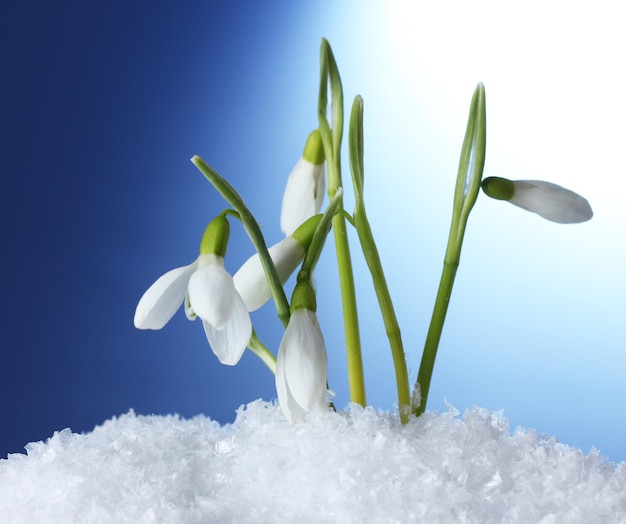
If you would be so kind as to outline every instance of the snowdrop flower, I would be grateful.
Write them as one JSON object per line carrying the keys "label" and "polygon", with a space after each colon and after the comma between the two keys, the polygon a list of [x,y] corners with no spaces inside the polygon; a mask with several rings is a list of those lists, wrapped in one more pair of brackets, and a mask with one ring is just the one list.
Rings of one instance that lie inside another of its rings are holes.
{"label": "snowdrop flower", "polygon": [[289,176],[283,197],[282,208],[280,220],[281,229],[288,237],[306,220],[320,211],[324,196],[325,185],[324,168],[324,151],[319,131],[315,130],[308,137],[302,158],[298,162]]}
{"label": "snowdrop flower", "polygon": [[[314,215],[297,228],[293,233],[268,249],[271,258],[276,268],[281,284],[284,284],[303,259],[322,215]],[[258,252],[245,262],[233,277],[235,287],[242,298],[249,312],[255,311],[269,301],[272,296],[272,292],[260,260]]]}
{"label": "snowdrop flower", "polygon": [[191,264],[168,271],[153,283],[140,299],[135,312],[134,323],[137,328],[158,330],[164,327],[185,300],[185,313],[190,320],[200,317],[210,346],[222,364],[235,365],[240,359],[250,340],[252,329],[250,317],[242,298],[235,289],[233,278],[224,268],[224,256],[228,239],[228,220],[221,214],[210,223],[205,232],[201,244],[199,257]]}
{"label": "snowdrop flower", "polygon": [[482,181],[482,190],[490,197],[501,200],[506,200],[515,205],[526,210],[536,213],[546,219],[554,222],[567,224],[584,222],[592,218],[593,212],[587,200],[576,193],[553,183],[543,181],[527,180],[512,181],[498,177],[489,177]]}
{"label": "snowdrop flower", "polygon": [[325,346],[321,330],[315,312],[315,295],[309,282],[299,282],[294,291],[291,307],[292,314],[280,345],[276,363],[275,381],[280,407],[287,418],[294,423],[301,420],[308,411],[324,412],[327,408],[326,392],[327,374],[327,359]]}

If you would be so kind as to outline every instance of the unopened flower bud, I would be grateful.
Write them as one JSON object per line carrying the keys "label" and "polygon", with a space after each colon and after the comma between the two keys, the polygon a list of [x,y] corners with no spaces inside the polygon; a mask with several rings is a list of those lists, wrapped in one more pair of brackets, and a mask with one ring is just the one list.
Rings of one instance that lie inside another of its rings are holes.
{"label": "unopened flower bud", "polygon": [[505,200],[521,208],[539,215],[548,220],[559,223],[578,223],[586,221],[592,218],[593,214],[591,207],[586,199],[572,191],[550,182],[531,180],[512,181],[498,177],[490,177],[483,180],[481,189],[490,197],[501,200]]}

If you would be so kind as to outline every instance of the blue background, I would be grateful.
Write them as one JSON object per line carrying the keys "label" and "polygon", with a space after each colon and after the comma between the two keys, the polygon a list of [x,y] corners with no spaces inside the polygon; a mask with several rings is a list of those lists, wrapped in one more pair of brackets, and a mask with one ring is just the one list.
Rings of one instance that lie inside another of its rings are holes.
{"label": "blue background", "polygon": [[[238,188],[263,226],[269,244],[281,239],[278,222],[284,183],[316,121],[320,42],[323,35],[331,41],[343,79],[346,108],[358,92],[365,97],[366,200],[403,331],[412,383],[416,375],[443,258],[459,153],[472,91],[479,80],[487,89],[488,141],[486,176],[551,180],[583,193],[594,206],[595,219],[579,226],[560,226],[481,195],[472,215],[431,388],[430,409],[446,410],[445,399],[461,411],[476,405],[504,412],[514,427],[529,427],[588,452],[593,445],[612,461],[626,460],[626,430],[622,410],[626,389],[626,284],[623,276],[626,222],[623,211],[624,83],[618,57],[626,42],[610,4],[599,2],[590,10],[568,6],[566,11],[529,2],[520,10],[495,3],[452,4],[440,7],[398,2],[66,2],[59,4],[25,1],[4,3],[0,10],[1,109],[0,222],[2,245],[3,296],[0,330],[0,456],[21,451],[27,442],[44,439],[64,427],[83,432],[132,407],[139,414],[206,414],[223,423],[233,421],[237,407],[258,398],[275,399],[273,377],[251,353],[234,368],[221,366],[211,353],[199,323],[189,323],[180,311],[161,332],[137,331],[131,323],[137,301],[148,286],[166,270],[193,262],[204,226],[225,205],[188,159],[198,153]],[[391,359],[367,273],[354,242],[369,404],[384,410],[394,409],[395,391]],[[329,381],[341,408],[349,403],[334,260],[331,242],[318,267],[319,314],[329,352]],[[271,303],[252,317],[259,336],[275,351],[282,333]],[[253,251],[242,230],[234,226],[226,265],[233,272]]]}

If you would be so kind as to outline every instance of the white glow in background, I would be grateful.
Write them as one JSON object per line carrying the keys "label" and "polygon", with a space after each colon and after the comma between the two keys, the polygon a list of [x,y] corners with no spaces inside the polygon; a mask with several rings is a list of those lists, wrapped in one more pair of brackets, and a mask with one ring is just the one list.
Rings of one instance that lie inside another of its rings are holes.
{"label": "white glow in background", "polygon": [[[624,397],[626,284],[623,273],[625,249],[622,189],[626,82],[620,65],[626,44],[617,7],[606,2],[592,5],[560,4],[447,3],[426,6],[407,2],[389,2],[379,5],[350,3],[324,34],[332,43],[343,79],[346,113],[356,93],[365,97],[366,200],[402,328],[413,382],[416,373],[442,264],[459,153],[472,91],[479,80],[486,85],[488,130],[486,176],[550,180],[587,196],[596,214],[590,223],[571,226],[552,224],[512,206],[480,196],[471,218],[434,375],[430,408],[444,409],[444,396],[460,409],[476,404],[503,410],[513,424],[533,427],[587,450],[593,443],[614,459],[624,458],[625,425],[614,418]],[[356,243],[353,252],[359,281],[368,401],[385,409],[395,400],[392,367],[383,330]],[[337,294],[324,297],[325,287],[320,298],[321,317],[331,344],[340,347]],[[330,382],[338,393],[340,407],[347,400],[342,352],[332,352]],[[333,279],[334,262],[328,255],[321,263],[318,280]]]}

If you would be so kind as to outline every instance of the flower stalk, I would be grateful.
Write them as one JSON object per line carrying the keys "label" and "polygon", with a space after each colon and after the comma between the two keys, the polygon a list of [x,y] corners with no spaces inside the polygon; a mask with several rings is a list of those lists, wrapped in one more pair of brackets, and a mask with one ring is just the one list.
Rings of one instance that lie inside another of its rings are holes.
{"label": "flower stalk", "polygon": [[[346,221],[342,211],[333,216],[333,229],[341,292],[350,394],[351,401],[366,406],[366,400],[360,336],[354,278],[348,241]],[[318,112],[319,127],[327,163],[328,183],[328,195],[331,200],[339,188],[342,187],[340,154],[343,129],[343,91],[340,77],[333,53],[327,40],[323,39],[321,46],[321,67]],[[331,92],[331,108],[332,128],[327,118],[328,104],[328,86],[330,82]],[[343,204],[340,200],[338,210],[343,211]]]}
{"label": "flower stalk", "polygon": [[260,358],[262,362],[266,365],[271,372],[275,375],[276,371],[276,358],[269,350],[261,341],[256,334],[256,333],[253,329],[252,333],[251,338],[249,342],[248,347],[256,356]]}
{"label": "flower stalk", "polygon": [[244,228],[258,253],[271,289],[278,315],[283,325],[287,326],[290,314],[288,302],[278,274],[269,252],[259,225],[239,194],[226,180],[213,169],[199,156],[195,155],[191,158],[192,162],[230,205],[238,212]]}
{"label": "flower stalk", "polygon": [[402,424],[408,422],[411,409],[411,398],[407,368],[400,329],[387,284],[379,254],[366,213],[363,194],[364,179],[363,112],[363,100],[361,96],[357,96],[354,100],[351,114],[349,132],[349,142],[350,164],[355,197],[354,223],[368,268],[370,272],[381,312],[387,336],[389,340],[395,371],[398,400],[398,407]]}
{"label": "flower stalk", "polygon": [[444,265],[433,312],[427,335],[417,380],[412,397],[413,413],[418,416],[424,412],[426,407],[436,355],[460,258],[461,249],[468,217],[475,203],[480,189],[485,159],[486,143],[486,114],[484,85],[478,84],[473,94],[467,126],[462,149],[455,189],[452,219],[444,261]]}

